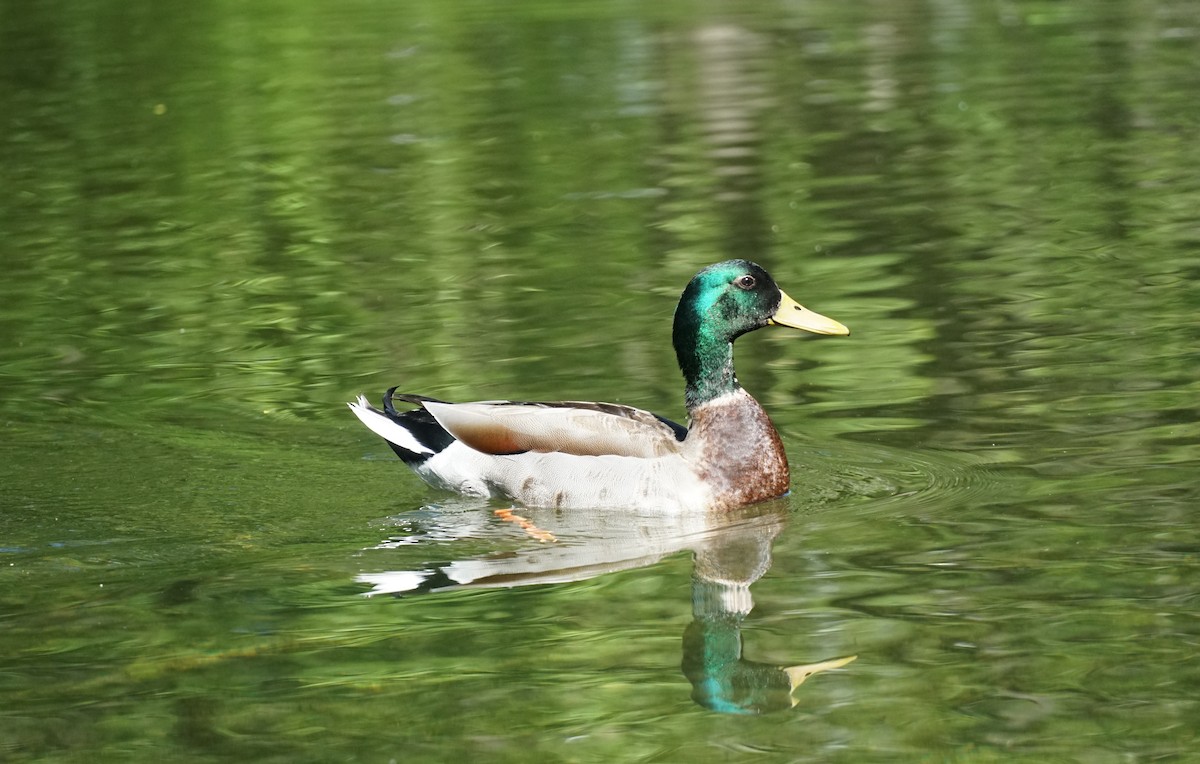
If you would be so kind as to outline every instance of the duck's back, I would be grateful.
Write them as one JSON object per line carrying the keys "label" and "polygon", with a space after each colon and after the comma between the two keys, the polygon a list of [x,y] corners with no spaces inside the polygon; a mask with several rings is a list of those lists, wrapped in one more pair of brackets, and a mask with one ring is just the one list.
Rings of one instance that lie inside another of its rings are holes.
{"label": "duck's back", "polygon": [[636,454],[624,448],[621,454],[605,453],[576,444],[570,447],[574,453],[559,451],[527,451],[511,454],[484,453],[459,440],[416,470],[430,484],[471,495],[508,497],[527,506],[572,507],[643,507],[686,511],[733,507],[777,497],[789,491],[789,473],[786,455],[776,430],[762,407],[746,392],[739,388],[693,409],[691,427],[676,448],[659,447]]}

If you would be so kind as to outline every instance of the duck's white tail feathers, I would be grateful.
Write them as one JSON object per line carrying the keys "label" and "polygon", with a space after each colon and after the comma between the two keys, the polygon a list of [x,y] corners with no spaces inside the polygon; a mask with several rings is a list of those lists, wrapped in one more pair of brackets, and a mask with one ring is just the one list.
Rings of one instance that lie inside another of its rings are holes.
{"label": "duck's white tail feathers", "polygon": [[347,404],[351,410],[366,427],[376,434],[398,447],[411,452],[416,455],[428,455],[433,454],[434,450],[423,444],[406,428],[369,404],[365,397],[360,395],[355,402]]}

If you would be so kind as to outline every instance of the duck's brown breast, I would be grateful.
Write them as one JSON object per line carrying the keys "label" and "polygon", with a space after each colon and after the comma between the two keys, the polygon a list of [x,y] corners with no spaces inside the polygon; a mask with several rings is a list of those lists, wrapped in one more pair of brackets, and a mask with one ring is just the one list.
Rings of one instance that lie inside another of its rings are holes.
{"label": "duck's brown breast", "polygon": [[744,390],[740,390],[710,401],[692,411],[692,419],[685,447],[698,475],[712,490],[717,504],[727,507],[740,506],[780,496],[788,491],[790,482],[787,458],[780,438],[764,409]]}

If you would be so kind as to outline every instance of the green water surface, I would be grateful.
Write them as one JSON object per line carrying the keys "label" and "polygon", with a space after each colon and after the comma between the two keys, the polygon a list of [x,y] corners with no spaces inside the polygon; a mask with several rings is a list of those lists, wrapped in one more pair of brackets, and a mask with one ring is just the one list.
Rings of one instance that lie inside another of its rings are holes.
{"label": "green water surface", "polygon": [[[1200,16],[1190,0],[839,2],[356,0],[343,2],[0,1],[0,761],[526,762],[1156,762],[1200,760],[1200,321]],[[521,513],[542,537],[487,504],[453,498],[423,486],[343,405],[393,386],[446,399],[607,399],[682,418],[682,385],[670,347],[670,320],[680,289],[700,266],[736,256],[761,262],[795,299],[850,326],[848,339],[762,331],[738,341],[738,377],[776,420],[792,460],[791,496],[738,518],[665,518],[625,513]],[[780,667],[852,656],[856,660],[780,691]]]}

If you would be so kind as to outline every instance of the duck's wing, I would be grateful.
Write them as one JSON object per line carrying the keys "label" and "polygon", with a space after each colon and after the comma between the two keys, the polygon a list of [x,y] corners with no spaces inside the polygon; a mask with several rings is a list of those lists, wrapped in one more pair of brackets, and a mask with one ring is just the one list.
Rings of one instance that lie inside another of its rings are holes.
{"label": "duck's wing", "polygon": [[425,408],[445,430],[471,448],[488,454],[503,455],[532,451],[545,453],[554,452],[588,456],[611,455],[646,458],[660,457],[679,452],[687,430],[680,425],[640,409],[614,404],[570,401],[544,402],[494,401],[456,404],[425,399],[420,401],[404,398]]}

